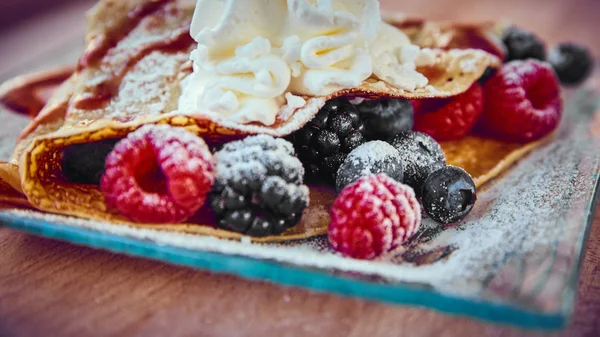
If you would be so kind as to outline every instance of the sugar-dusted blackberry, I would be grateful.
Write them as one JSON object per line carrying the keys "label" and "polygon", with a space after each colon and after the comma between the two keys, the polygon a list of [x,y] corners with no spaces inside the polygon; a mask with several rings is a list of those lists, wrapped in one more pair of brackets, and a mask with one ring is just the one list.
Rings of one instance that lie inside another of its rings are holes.
{"label": "sugar-dusted blackberry", "polygon": [[589,50],[584,46],[573,43],[563,43],[551,49],[548,55],[548,60],[555,71],[562,85],[577,85],[584,81],[591,73],[594,62]]}
{"label": "sugar-dusted blackberry", "polygon": [[102,176],[105,170],[105,159],[112,150],[120,139],[109,139],[96,142],[70,145],[64,148],[61,162],[64,175],[69,182],[80,184],[99,184]]}
{"label": "sugar-dusted blackberry", "polygon": [[531,32],[516,26],[512,26],[505,31],[502,39],[507,51],[506,61],[533,59],[544,60],[546,59],[546,50],[544,42],[541,39]]}
{"label": "sugar-dusted blackberry", "polygon": [[396,136],[391,143],[399,152],[404,165],[404,183],[412,187],[419,196],[423,183],[428,175],[445,166],[446,162],[445,156],[440,146],[434,139],[427,135],[419,132],[405,132]]}
{"label": "sugar-dusted blackberry", "polygon": [[403,182],[403,167],[402,160],[398,151],[391,144],[381,141],[370,141],[361,145],[351,152],[338,170],[336,182],[336,188],[339,193],[347,186],[353,183],[362,177],[371,175],[384,174],[400,183]]}
{"label": "sugar-dusted blackberry", "polygon": [[467,172],[460,168],[452,166],[447,166],[429,175],[424,183],[422,191],[422,202],[426,213],[435,221],[445,224],[456,222],[462,219],[470,213],[477,199],[476,192],[476,187],[472,178]]}
{"label": "sugar-dusted blackberry", "polygon": [[399,99],[385,99],[381,100],[367,100],[358,105],[359,114],[365,126],[364,132],[365,136],[368,140],[387,140],[392,138],[401,132],[407,131],[411,131],[413,127],[414,117],[413,108],[409,100]]}
{"label": "sugar-dusted blackberry", "polygon": [[349,153],[364,142],[364,126],[359,114],[358,109],[345,98],[339,98],[328,101],[315,117],[301,129],[293,133],[288,138],[294,145],[299,158],[306,170],[307,177],[316,180],[321,180],[332,185],[334,184],[337,171]]}
{"label": "sugar-dusted blackberry", "polygon": [[307,186],[303,184],[304,169],[300,161],[296,158],[292,144],[285,140],[265,135],[258,135],[227,144],[215,154],[215,183],[209,197],[211,207],[215,213],[218,227],[251,236],[259,237],[279,234],[298,223],[309,201],[309,191]]}

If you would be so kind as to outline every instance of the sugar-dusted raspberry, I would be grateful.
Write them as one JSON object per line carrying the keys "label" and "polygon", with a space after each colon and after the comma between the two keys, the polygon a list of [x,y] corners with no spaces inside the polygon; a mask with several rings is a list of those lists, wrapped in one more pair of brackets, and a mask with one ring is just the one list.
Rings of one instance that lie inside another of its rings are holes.
{"label": "sugar-dusted raspberry", "polygon": [[469,90],[462,94],[451,98],[422,100],[414,101],[413,106],[415,110],[415,123],[414,130],[430,135],[437,141],[454,140],[460,139],[464,137],[469,133],[476,123],[481,115],[483,108],[483,90],[479,84],[474,84]]}
{"label": "sugar-dusted raspberry", "polygon": [[416,233],[420,225],[421,219],[421,209],[412,188],[396,181],[383,174],[379,174],[362,178],[345,188],[337,198],[331,210],[331,221],[328,231],[330,245],[337,251],[347,256],[360,259],[373,259],[394,250]]}
{"label": "sugar-dusted raspberry", "polygon": [[147,125],[130,134],[118,143],[106,159],[106,171],[101,180],[101,188],[108,206],[119,211],[123,215],[136,222],[149,223],[176,223],[183,222],[197,212],[204,203],[214,180],[212,156],[204,140],[183,129],[164,125]]}
{"label": "sugar-dusted raspberry", "polygon": [[559,124],[562,113],[562,103],[558,80],[551,66],[547,63],[535,60],[528,60],[524,61],[515,61],[505,64],[484,86],[485,97],[484,110],[482,118],[482,124],[489,133],[507,141],[527,142],[538,139],[552,132]]}

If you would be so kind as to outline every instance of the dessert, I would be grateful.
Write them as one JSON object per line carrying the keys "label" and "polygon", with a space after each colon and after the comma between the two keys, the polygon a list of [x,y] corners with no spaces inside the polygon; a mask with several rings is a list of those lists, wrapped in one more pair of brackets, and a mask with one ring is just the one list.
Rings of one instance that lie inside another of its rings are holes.
{"label": "dessert", "polygon": [[332,247],[344,255],[362,259],[372,259],[392,252],[416,233],[421,223],[421,209],[412,189],[404,184],[400,183],[384,174],[364,176],[356,182],[343,189],[333,206],[331,212],[331,221],[328,234],[329,241]]}
{"label": "dessert", "polygon": [[[90,12],[85,51],[72,75],[62,83],[43,107],[14,99],[16,92],[27,92],[23,83],[11,82],[0,88],[3,103],[36,117],[22,133],[10,162],[0,164],[0,201],[23,202],[38,210],[133,226],[238,239],[246,235],[259,242],[285,241],[329,233],[331,244],[349,257],[374,258],[393,250],[416,233],[422,212],[416,197],[422,197],[425,213],[441,223],[455,222],[467,215],[476,200],[475,185],[480,186],[530,150],[557,127],[562,108],[556,78],[547,64],[536,61],[517,61],[502,65],[503,59],[545,54],[533,36],[497,24],[463,25],[430,22],[392,16],[384,23],[377,0],[330,1],[198,0],[103,0]],[[365,194],[365,213],[344,215],[342,210],[360,202]],[[380,215],[368,213],[368,207],[377,207]],[[439,198],[450,202],[439,206]]]}

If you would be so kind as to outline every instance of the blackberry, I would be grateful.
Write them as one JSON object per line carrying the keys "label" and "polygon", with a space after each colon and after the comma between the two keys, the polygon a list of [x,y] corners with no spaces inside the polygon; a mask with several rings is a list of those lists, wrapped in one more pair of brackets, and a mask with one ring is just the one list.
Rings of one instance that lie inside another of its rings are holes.
{"label": "blackberry", "polygon": [[414,115],[413,108],[410,101],[402,99],[385,99],[383,100],[377,100],[365,101],[357,106],[361,118],[365,126],[364,135],[369,140],[387,140],[392,138],[399,133],[412,130],[414,121]]}
{"label": "blackberry", "polygon": [[321,180],[333,186],[337,171],[350,152],[364,142],[363,130],[364,126],[360,118],[357,107],[344,98],[338,98],[327,102],[314,118],[301,129],[287,137],[293,143],[299,158],[306,170],[307,177],[316,180]]}
{"label": "blackberry", "polygon": [[454,166],[447,166],[433,173],[425,180],[422,191],[422,203],[426,213],[435,221],[445,224],[454,223],[464,218],[472,209],[476,201],[476,187],[470,175],[462,169]]}
{"label": "blackberry", "polygon": [[96,142],[69,145],[64,148],[62,152],[62,171],[65,176],[66,180],[72,183],[83,184],[92,184],[96,185],[100,183],[101,178],[105,170],[105,160],[120,139],[109,139]]}
{"label": "blackberry", "polygon": [[434,139],[427,135],[419,132],[405,132],[396,136],[390,143],[397,149],[404,164],[404,183],[412,187],[419,196],[423,183],[428,175],[444,167],[446,162],[445,156],[440,146]]}
{"label": "blackberry", "polygon": [[519,27],[514,26],[511,27],[505,32],[502,40],[507,50],[507,61],[532,59],[545,60],[546,56],[545,44],[542,40],[531,32],[525,30]]}
{"label": "blackberry", "polygon": [[376,175],[382,173],[399,182],[403,182],[403,166],[399,152],[391,144],[381,141],[371,141],[361,145],[350,153],[340,168],[337,174],[336,185],[337,191],[340,192],[347,186],[353,183],[362,177],[372,175]]}
{"label": "blackberry", "polygon": [[287,141],[263,135],[249,137],[243,140],[226,144],[215,156],[215,183],[209,196],[211,209],[216,213],[216,224],[220,228],[252,236],[259,237],[279,234],[296,225],[302,217],[303,210],[308,206],[309,196],[308,186],[303,185],[304,168],[295,155],[292,145]]}
{"label": "blackberry", "polygon": [[576,85],[581,83],[590,75],[593,68],[593,59],[588,49],[580,45],[572,43],[563,43],[551,49],[548,55],[548,60],[554,69],[560,81],[564,85]]}

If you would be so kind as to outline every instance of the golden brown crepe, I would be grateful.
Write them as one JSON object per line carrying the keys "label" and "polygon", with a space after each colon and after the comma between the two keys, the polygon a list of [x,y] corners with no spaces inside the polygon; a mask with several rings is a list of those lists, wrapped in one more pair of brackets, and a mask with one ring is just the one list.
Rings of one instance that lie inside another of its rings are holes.
{"label": "golden brown crepe", "polygon": [[[62,83],[29,126],[23,131],[10,162],[0,164],[0,200],[27,202],[35,208],[43,211],[171,231],[179,231],[239,239],[239,234],[212,228],[209,212],[201,212],[187,224],[173,225],[155,225],[131,223],[106,207],[104,199],[97,186],[76,184],[67,181],[61,167],[62,149],[70,145],[124,137],[142,125],[152,123],[164,123],[182,127],[212,142],[220,142],[250,134],[261,133],[284,136],[298,129],[313,117],[327,100],[339,96],[357,96],[369,98],[395,97],[416,99],[454,96],[466,91],[484,72],[486,68],[499,66],[502,51],[468,49],[473,41],[485,41],[488,46],[495,45],[494,26],[439,26],[445,35],[453,35],[453,44],[430,33],[435,24],[426,24],[428,34],[420,34],[415,20],[394,21],[394,25],[406,29],[415,44],[436,48],[437,62],[432,66],[418,69],[429,79],[429,87],[411,92],[397,89],[373,78],[366,81],[358,88],[341,91],[327,97],[303,97],[309,102],[286,121],[278,120],[275,125],[237,125],[215,120],[199,114],[176,110],[180,92],[179,83],[192,70],[187,58],[194,45],[188,31],[195,4],[194,0],[103,0],[90,12],[85,51],[74,73]],[[449,163],[461,166],[473,175],[479,185],[488,180],[532,147],[472,137],[460,141],[443,144]],[[299,225],[278,236],[255,239],[264,242],[298,239],[325,233],[329,221],[328,210],[335,197],[333,189],[313,186],[311,190],[311,204]],[[14,98],[14,92],[27,87],[20,95],[40,98],[35,84],[47,85],[42,76],[0,87],[0,98]],[[35,107],[12,101],[12,107],[35,115]]]}

